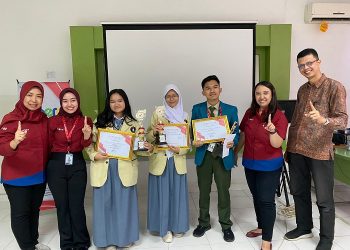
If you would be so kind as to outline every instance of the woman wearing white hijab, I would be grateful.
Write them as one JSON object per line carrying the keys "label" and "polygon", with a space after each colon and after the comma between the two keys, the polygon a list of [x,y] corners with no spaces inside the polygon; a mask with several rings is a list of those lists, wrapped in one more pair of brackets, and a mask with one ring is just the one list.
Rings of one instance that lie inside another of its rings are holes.
{"label": "woman wearing white hijab", "polygon": [[[187,149],[181,149],[178,147],[169,146],[169,150],[159,150],[155,146],[154,153],[150,158],[148,192],[148,210],[147,227],[150,232],[158,234],[162,237],[163,241],[168,243],[172,242],[173,236],[177,237],[181,237],[185,232],[189,230],[189,217],[188,194],[186,160]],[[152,116],[151,123],[147,133],[147,140],[155,145],[157,134],[163,130],[164,124],[175,123],[188,123],[188,114],[183,111],[183,107],[181,94],[176,85],[170,84],[165,87],[163,98],[163,106],[157,107]]]}

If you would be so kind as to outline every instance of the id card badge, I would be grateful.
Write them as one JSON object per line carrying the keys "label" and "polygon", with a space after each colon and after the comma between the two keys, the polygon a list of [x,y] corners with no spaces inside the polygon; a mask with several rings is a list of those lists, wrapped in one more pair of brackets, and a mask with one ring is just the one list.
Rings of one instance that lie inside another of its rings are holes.
{"label": "id card badge", "polygon": [[210,143],[208,146],[207,151],[212,152],[213,152],[215,145],[215,143]]}
{"label": "id card badge", "polygon": [[68,165],[73,165],[73,154],[69,153],[68,152],[65,156],[65,163],[66,167]]}

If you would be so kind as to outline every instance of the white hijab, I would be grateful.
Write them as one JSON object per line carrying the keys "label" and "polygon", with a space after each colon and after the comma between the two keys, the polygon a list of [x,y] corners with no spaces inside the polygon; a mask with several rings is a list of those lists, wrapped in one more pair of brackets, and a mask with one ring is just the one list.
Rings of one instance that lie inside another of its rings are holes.
{"label": "white hijab", "polygon": [[[172,123],[184,123],[184,120],[187,119],[188,115],[187,113],[183,111],[182,97],[180,92],[177,86],[173,84],[167,84],[165,88],[163,96],[163,103],[165,107],[165,115],[168,120]],[[167,103],[165,98],[166,94],[171,90],[173,90],[178,94],[179,98],[178,104],[173,108],[170,107]],[[166,150],[166,154],[168,159],[172,157],[173,156],[173,152],[169,150]]]}
{"label": "white hijab", "polygon": [[[186,120],[188,116],[188,114],[183,110],[183,106],[181,93],[176,85],[172,84],[167,84],[169,85],[166,85],[163,96],[163,103],[165,107],[165,114],[167,119],[172,123],[184,123],[184,120]],[[178,94],[179,98],[178,104],[173,108],[170,107],[167,103],[165,98],[166,94],[171,90],[173,90]]]}

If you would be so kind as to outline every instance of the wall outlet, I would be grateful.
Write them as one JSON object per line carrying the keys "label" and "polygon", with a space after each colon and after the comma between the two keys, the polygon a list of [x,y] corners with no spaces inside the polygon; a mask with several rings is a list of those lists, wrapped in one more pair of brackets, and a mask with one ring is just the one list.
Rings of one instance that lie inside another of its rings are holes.
{"label": "wall outlet", "polygon": [[46,78],[49,79],[55,79],[56,77],[56,72],[54,71],[46,71]]}

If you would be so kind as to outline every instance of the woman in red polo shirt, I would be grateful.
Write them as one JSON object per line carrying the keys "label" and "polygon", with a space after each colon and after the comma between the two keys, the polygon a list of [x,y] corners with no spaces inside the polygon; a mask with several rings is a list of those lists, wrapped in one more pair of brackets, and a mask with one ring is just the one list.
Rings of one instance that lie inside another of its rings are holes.
{"label": "woman in red polo shirt", "polygon": [[235,155],[244,146],[242,165],[245,167],[245,174],[248,185],[253,197],[255,211],[257,219],[258,227],[250,231],[245,235],[248,237],[256,237],[262,235],[262,242],[261,249],[271,249],[271,243],[274,223],[276,215],[275,200],[275,194],[280,178],[281,171],[284,159],[281,145],[286,136],[288,122],[283,112],[278,108],[276,92],[274,87],[270,82],[264,81],[258,83],[254,89],[251,106],[246,112],[240,125],[241,134],[239,143],[235,149]]}

